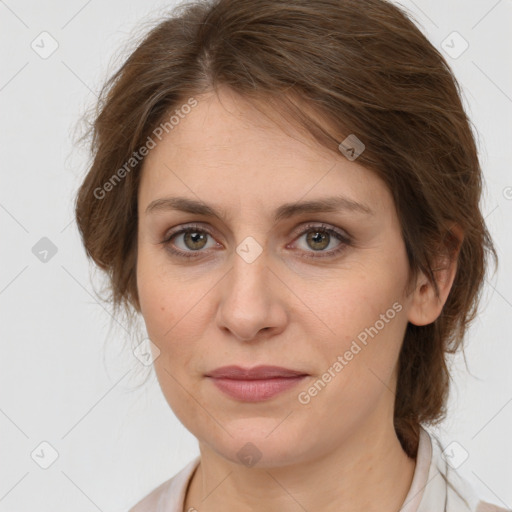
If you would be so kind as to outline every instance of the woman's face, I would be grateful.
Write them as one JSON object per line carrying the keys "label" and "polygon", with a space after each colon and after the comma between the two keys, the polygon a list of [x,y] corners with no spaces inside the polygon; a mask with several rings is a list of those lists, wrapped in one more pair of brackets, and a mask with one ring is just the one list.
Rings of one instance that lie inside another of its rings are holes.
{"label": "woman's face", "polygon": [[[397,359],[413,303],[404,293],[408,275],[408,263],[393,199],[383,182],[356,162],[326,150],[290,127],[287,134],[262,114],[226,89],[222,91],[221,104],[215,94],[197,97],[198,102],[150,152],[145,161],[138,197],[139,218],[137,276],[139,299],[149,338],[161,351],[154,364],[163,393],[173,412],[204,448],[237,463],[249,455],[270,467],[306,461],[330,452],[355,433],[371,435],[384,424],[392,425]],[[206,375],[227,364],[250,368],[264,364],[283,367],[307,376],[279,381],[290,386],[273,395],[266,394],[268,383],[239,383],[233,387],[244,396],[229,394],[215,383],[223,383]],[[186,211],[194,203],[206,210],[202,212]],[[331,209],[309,205],[322,201],[331,204]]]}

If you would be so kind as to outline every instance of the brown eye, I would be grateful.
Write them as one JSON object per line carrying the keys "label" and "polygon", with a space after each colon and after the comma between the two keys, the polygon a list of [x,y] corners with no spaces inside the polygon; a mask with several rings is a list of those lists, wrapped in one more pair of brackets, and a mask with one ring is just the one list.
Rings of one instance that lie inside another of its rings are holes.
{"label": "brown eye", "polygon": [[193,250],[197,250],[201,249],[206,245],[208,234],[203,232],[195,231],[188,231],[184,233],[183,239],[184,243],[189,249]]}
{"label": "brown eye", "polygon": [[[171,254],[186,257],[195,257],[208,252],[206,249],[221,245],[214,241],[212,235],[206,230],[202,228],[194,226],[188,226],[173,232],[166,236],[164,240],[161,242]],[[212,241],[208,247],[209,237]]]}
{"label": "brown eye", "polygon": [[[342,232],[330,227],[326,225],[316,225],[307,225],[298,235],[297,241],[305,236],[303,244],[297,244],[303,253],[304,257],[316,258],[323,257],[333,257],[344,250],[351,245],[351,238]],[[326,250],[334,240],[338,242],[332,249]]]}
{"label": "brown eye", "polygon": [[308,232],[306,239],[308,244],[312,249],[317,250],[323,250],[328,247],[331,238],[330,234],[324,231],[320,230],[313,230]]}

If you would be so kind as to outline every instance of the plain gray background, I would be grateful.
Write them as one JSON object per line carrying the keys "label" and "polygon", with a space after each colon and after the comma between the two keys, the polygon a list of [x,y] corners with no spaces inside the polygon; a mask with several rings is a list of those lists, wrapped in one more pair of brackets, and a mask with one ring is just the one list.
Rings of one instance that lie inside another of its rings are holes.
{"label": "plain gray background", "polygon": [[[0,0],[0,36],[1,42],[0,93],[1,186],[0,191],[1,260],[0,271],[0,511],[122,511],[179,470],[199,452],[195,438],[179,423],[163,398],[154,374],[143,388],[135,389],[141,381],[137,358],[122,349],[128,334],[122,326],[109,330],[111,318],[107,307],[97,302],[91,281],[92,276],[73,218],[73,197],[86,169],[87,154],[72,144],[77,122],[84,109],[92,105],[103,81],[116,69],[117,57],[141,30],[140,23],[156,18],[171,2],[132,0],[46,1]],[[468,336],[466,354],[471,374],[467,374],[462,357],[455,358],[453,388],[447,421],[435,431],[446,446],[455,440],[469,455],[458,470],[484,498],[512,509],[512,379],[510,369],[512,350],[508,322],[512,313],[512,224],[512,152],[511,148],[512,80],[510,69],[512,13],[512,0],[450,1],[404,1],[400,3],[411,11],[435,47],[448,49],[447,59],[463,87],[468,112],[477,130],[486,184],[482,207],[500,257],[499,272],[486,283],[480,314]],[[43,262],[36,255],[45,236],[55,248]],[[46,470],[40,466],[50,461],[53,449],[59,456]],[[59,47],[49,56],[40,53],[50,50],[53,39]]]}

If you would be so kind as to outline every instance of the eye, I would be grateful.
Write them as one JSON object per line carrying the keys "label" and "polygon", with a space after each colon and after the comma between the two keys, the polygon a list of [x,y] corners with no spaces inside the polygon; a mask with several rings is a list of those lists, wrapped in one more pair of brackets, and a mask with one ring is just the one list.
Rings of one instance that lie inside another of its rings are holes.
{"label": "eye", "polygon": [[[323,224],[319,225],[313,225],[309,224],[298,234],[298,240],[305,236],[304,242],[305,246],[304,252],[307,253],[303,256],[315,258],[322,257],[331,257],[336,255],[342,251],[351,244],[350,238],[342,232],[329,226]],[[335,241],[339,241],[337,245],[329,250],[325,250]]]}
{"label": "eye", "polygon": [[[212,245],[207,246],[208,238],[212,236],[209,231],[199,227],[189,225],[166,236],[166,237],[161,243],[173,254],[185,257],[194,257],[203,249],[208,249],[212,247]],[[213,246],[218,246],[221,245],[215,242]],[[177,245],[178,249],[175,248]],[[177,240],[177,242],[172,241]]]}
{"label": "eye", "polygon": [[[347,246],[351,245],[351,240],[348,235],[332,227],[325,225],[308,224],[296,235],[299,240],[305,236],[305,246],[300,251],[305,253],[303,257],[317,258],[322,257],[332,257],[344,250]],[[199,257],[202,252],[207,252],[202,249],[208,249],[222,247],[221,244],[214,241],[208,245],[208,237],[213,238],[213,235],[205,228],[194,225],[188,225],[172,232],[165,237],[161,242],[171,254],[188,258]],[[338,241],[337,245],[329,250],[325,250],[332,245],[333,241]]]}

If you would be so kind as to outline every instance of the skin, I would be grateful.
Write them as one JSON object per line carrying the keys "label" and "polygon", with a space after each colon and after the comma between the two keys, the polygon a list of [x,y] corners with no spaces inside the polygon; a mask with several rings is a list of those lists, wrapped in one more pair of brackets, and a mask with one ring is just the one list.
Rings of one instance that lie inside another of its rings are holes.
{"label": "skin", "polygon": [[[407,296],[405,290],[409,269],[400,225],[389,189],[373,172],[323,147],[291,125],[276,124],[231,90],[223,89],[197,97],[199,103],[150,152],[144,163],[138,198],[139,211],[137,281],[141,310],[150,339],[161,351],[153,364],[164,396],[179,420],[198,439],[201,459],[187,490],[184,510],[195,509],[201,512],[242,511],[399,511],[414,477],[415,462],[403,452],[392,423],[397,360],[407,324],[426,325],[438,318],[455,276],[455,263],[439,274],[440,298],[423,274],[419,274],[415,290]],[[309,373],[304,383],[263,402],[240,402],[220,392],[204,374],[218,367],[233,364],[248,367],[269,363]],[[296,397],[319,379],[364,329],[374,325],[397,302],[402,308],[307,405]],[[371,207],[373,216],[354,211],[304,213],[274,222],[273,211],[284,203],[317,199],[338,194]],[[223,212],[222,218],[168,209],[145,212],[151,201],[177,195],[205,203]],[[191,222],[211,233],[197,243],[179,234],[166,245],[162,243],[171,230]],[[316,245],[306,237],[318,231],[304,227],[307,222],[339,230],[351,240],[347,245],[332,235]],[[249,264],[235,250],[250,235],[262,248],[261,254]],[[250,441],[262,456],[254,466],[244,465],[236,454]],[[194,254],[192,259],[170,254],[168,247]],[[342,252],[324,258],[320,255],[340,247]]]}

